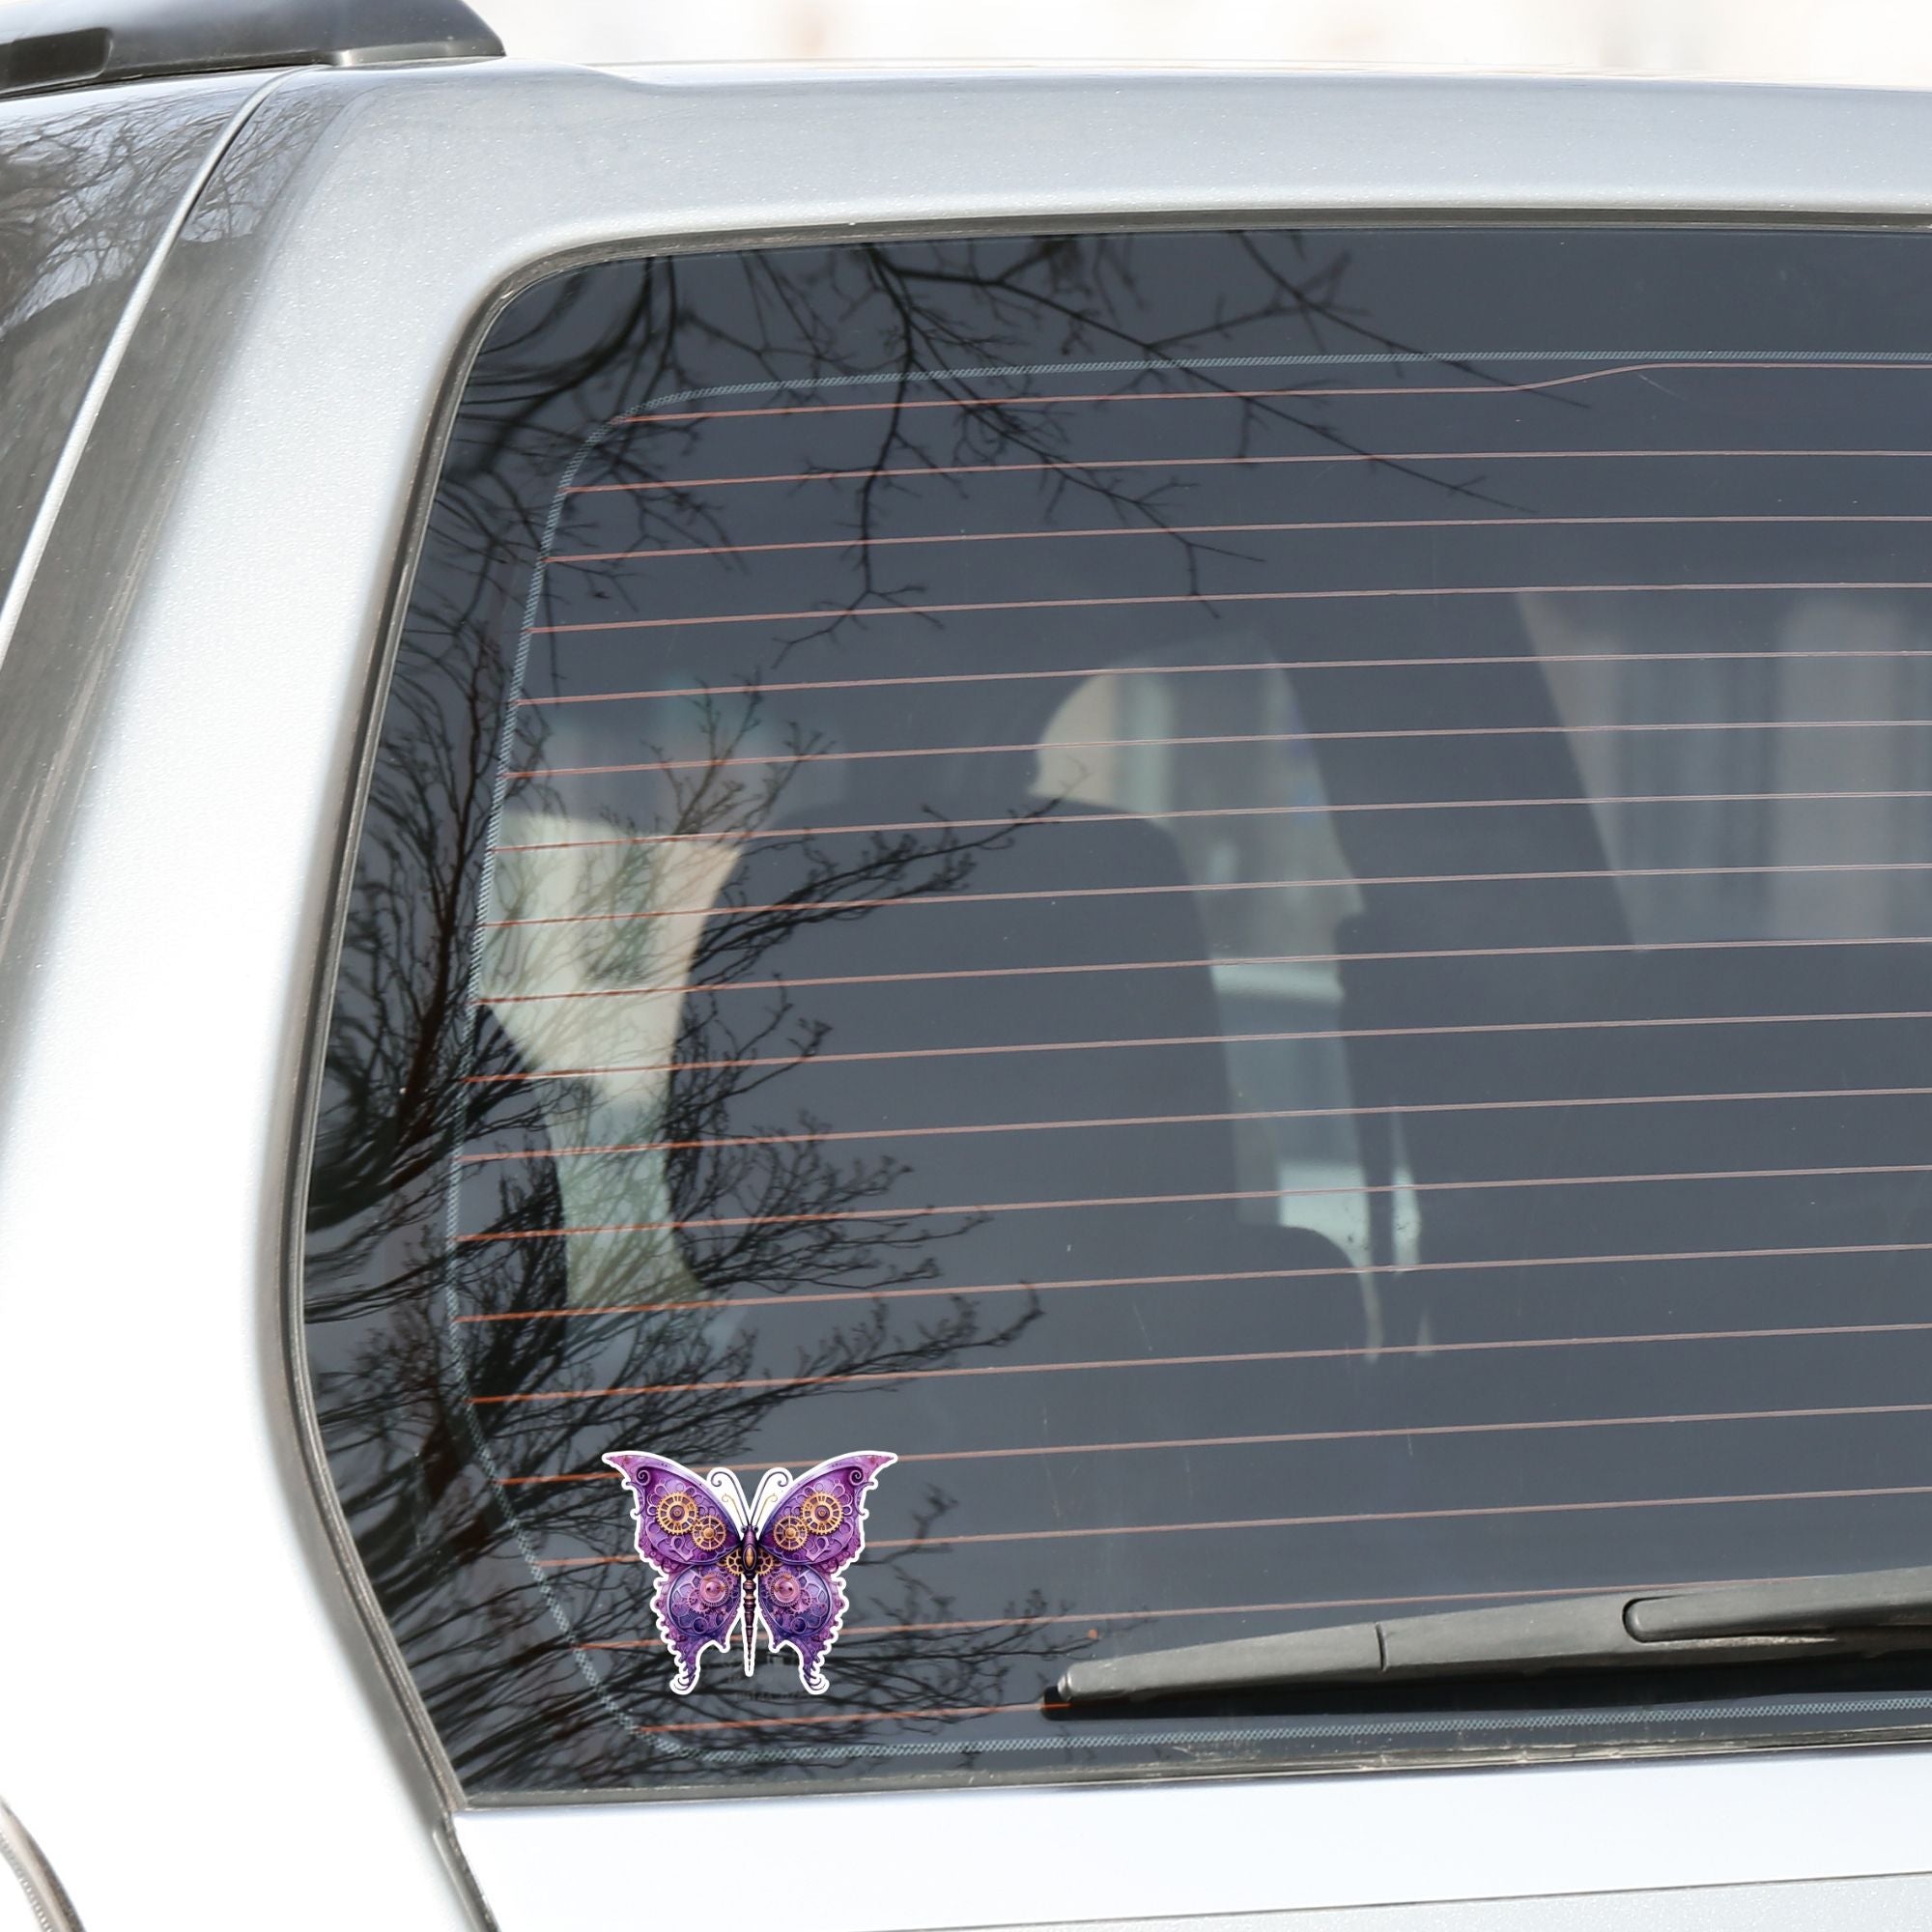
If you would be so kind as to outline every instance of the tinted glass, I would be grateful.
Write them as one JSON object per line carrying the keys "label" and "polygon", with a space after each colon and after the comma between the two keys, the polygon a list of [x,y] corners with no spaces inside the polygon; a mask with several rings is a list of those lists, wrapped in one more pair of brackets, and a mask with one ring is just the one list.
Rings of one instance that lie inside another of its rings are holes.
{"label": "tinted glass", "polygon": [[[409,609],[355,879],[312,1182],[307,1343],[325,1440],[364,1564],[465,1783],[491,1792],[1133,1775],[1370,1756],[1715,1741],[1920,1724],[1920,1665],[1274,1699],[1065,1715],[1041,1697],[1070,1659],[1432,1607],[1915,1562],[1932,1530],[1932,1309],[1927,1306],[1932,747],[1928,242],[1913,236],[1513,231],[959,241],[615,263],[541,284],[497,322],[466,388]],[[824,1696],[808,1696],[790,1661],[708,1659],[693,1694],[672,1695],[623,1483],[600,1459],[629,1448],[739,1475],[888,1451]]]}

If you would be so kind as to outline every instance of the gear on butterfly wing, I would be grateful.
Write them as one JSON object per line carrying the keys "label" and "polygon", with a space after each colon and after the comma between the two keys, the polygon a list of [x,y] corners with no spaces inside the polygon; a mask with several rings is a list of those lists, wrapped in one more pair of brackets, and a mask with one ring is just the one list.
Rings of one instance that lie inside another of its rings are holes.
{"label": "gear on butterfly wing", "polygon": [[725,1522],[718,1516],[702,1515],[689,1531],[690,1539],[697,1549],[708,1553],[720,1549],[729,1538]]}
{"label": "gear on butterfly wing", "polygon": [[698,1524],[701,1513],[697,1502],[687,1491],[675,1490],[663,1494],[656,1507],[655,1519],[659,1526],[668,1536],[690,1535]]}
{"label": "gear on butterfly wing", "polygon": [[782,1515],[772,1526],[771,1538],[778,1548],[788,1552],[803,1548],[810,1533],[799,1516],[794,1514]]}
{"label": "gear on butterfly wing", "polygon": [[798,1518],[810,1535],[825,1537],[835,1533],[845,1519],[845,1509],[839,1499],[828,1491],[814,1490],[798,1506]]}

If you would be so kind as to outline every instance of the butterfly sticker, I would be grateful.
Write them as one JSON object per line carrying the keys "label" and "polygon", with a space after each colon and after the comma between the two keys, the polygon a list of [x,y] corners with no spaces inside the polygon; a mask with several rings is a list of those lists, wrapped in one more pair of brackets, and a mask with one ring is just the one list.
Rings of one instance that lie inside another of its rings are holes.
{"label": "butterfly sticker", "polygon": [[864,1549],[865,1496],[895,1455],[857,1451],[818,1463],[796,1478],[781,1467],[767,1471],[749,1505],[735,1474],[721,1467],[704,1476],[667,1457],[622,1450],[602,1457],[626,1479],[634,1505],[638,1554],[658,1575],[651,1602],[660,1632],[677,1665],[669,1689],[682,1695],[696,1688],[702,1655],[714,1647],[726,1655],[742,1632],[745,1675],[753,1674],[759,1627],[773,1655],[785,1646],[794,1652],[805,1690],[820,1695],[829,1688],[821,1667],[842,1626],[848,1600],[839,1575]]}

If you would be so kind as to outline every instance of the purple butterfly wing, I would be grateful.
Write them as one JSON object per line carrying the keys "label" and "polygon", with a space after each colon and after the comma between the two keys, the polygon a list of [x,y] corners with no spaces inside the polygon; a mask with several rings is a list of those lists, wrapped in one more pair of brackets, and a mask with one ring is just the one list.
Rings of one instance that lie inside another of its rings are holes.
{"label": "purple butterfly wing", "polygon": [[839,1575],[864,1549],[865,1496],[895,1456],[875,1452],[853,1452],[814,1465],[763,1503],[755,1536],[758,1558],[755,1590],[757,1611],[772,1650],[789,1646],[797,1656],[803,1688],[816,1695],[828,1689],[821,1666],[842,1625],[848,1602]]}
{"label": "purple butterfly wing", "polygon": [[738,1556],[744,1527],[742,1500],[730,1479],[709,1481],[673,1460],[640,1452],[612,1452],[602,1459],[623,1476],[634,1504],[637,1553],[658,1574],[651,1604],[661,1634],[678,1665],[669,1687],[682,1695],[696,1687],[701,1657],[711,1647],[727,1652],[747,1606]]}

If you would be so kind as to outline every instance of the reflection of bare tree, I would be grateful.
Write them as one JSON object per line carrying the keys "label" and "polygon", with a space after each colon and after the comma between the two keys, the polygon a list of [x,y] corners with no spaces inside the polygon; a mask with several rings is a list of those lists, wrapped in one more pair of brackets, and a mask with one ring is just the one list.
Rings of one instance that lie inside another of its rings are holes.
{"label": "reflection of bare tree", "polygon": [[[1420,470],[1401,458],[1382,455],[1329,420],[1315,399],[1250,394],[1236,376],[1194,359],[1256,335],[1316,353],[1340,347],[1398,358],[1417,353],[1342,299],[1349,256],[1293,234],[1236,237],[1254,272],[1251,286],[1178,329],[1134,322],[1148,308],[1134,237],[1065,238],[939,244],[877,244],[835,251],[781,251],[742,258],[743,306],[735,317],[694,311],[680,298],[675,263],[639,264],[632,311],[655,324],[646,339],[659,349],[649,392],[702,391],[696,352],[730,351],[736,366],[763,373],[778,392],[833,376],[864,376],[887,405],[843,505],[855,578],[840,611],[914,601],[919,584],[883,580],[873,543],[884,499],[923,480],[959,482],[937,473],[960,466],[1034,463],[1046,469],[1045,512],[1079,495],[1122,526],[1169,531],[1195,591],[1206,556],[1236,552],[1175,529],[1170,480],[1136,486],[1094,460],[1074,457],[1066,427],[1015,393],[1014,376],[1038,357],[1043,337],[1065,366],[1109,372],[1122,394],[1158,390],[1175,378],[1227,398],[1235,412],[1228,447],[1245,452],[1263,429],[1291,429],[1456,496],[1495,502],[1478,483]],[[639,547],[723,543],[726,521],[716,500],[697,487],[659,489],[637,500]],[[693,421],[657,420],[648,438],[610,452],[613,477],[658,475],[698,433]],[[1473,365],[1436,359],[1431,364],[1487,380]]]}
{"label": "reflection of bare tree", "polygon": [[[799,1093],[836,1046],[785,959],[806,934],[872,922],[888,907],[957,894],[1054,804],[883,813],[837,838],[786,825],[799,774],[837,747],[760,693],[796,637],[763,639],[764,662],[694,698],[655,699],[622,737],[627,802],[599,809],[597,854],[566,863],[541,834],[566,814],[540,711],[515,708],[525,612],[563,506],[556,483],[625,409],[725,381],[796,386],[885,375],[875,435],[827,515],[855,545],[856,572],[825,616],[918,590],[876,575],[869,536],[900,481],[962,462],[1043,464],[1046,493],[1083,492],[1122,523],[1168,530],[1167,481],[1139,485],[1072,456],[1066,424],[1015,399],[1000,369],[1052,359],[1125,363],[1122,384],[1216,382],[1188,359],[1254,337],[1318,346],[1338,331],[1389,347],[1342,304],[1339,262],[1296,263],[1293,242],[1260,237],[1268,269],[1241,298],[1182,327],[1145,326],[1135,241],[1107,241],[897,245],[745,257],[731,300],[692,302],[676,262],[611,266],[531,293],[487,350],[452,442],[391,692],[345,944],[312,1186],[306,1313],[315,1397],[335,1480],[375,1591],[463,1780],[474,1790],[629,1783],[679,1747],[652,1722],[745,1719],[743,1688],[673,1703],[643,1630],[643,1577],[623,1560],[624,1507],[596,1459],[613,1445],[657,1448],[701,1465],[750,1461],[780,1419],[833,1394],[841,1430],[898,1376],[1010,1347],[1037,1318],[1032,1301],[884,1294],[941,1275],[940,1259],[979,1219],[916,1198],[917,1176],[891,1155],[835,1154]],[[836,1710],[783,1731],[789,1749],[851,1738],[835,1718],[1032,1700],[1059,1647],[1042,1597],[1009,1605],[1000,1621],[948,1629],[953,1603],[930,1578],[951,1501],[929,1491],[912,1527],[858,1572],[867,1631],[840,1644]],[[675,419],[602,446],[603,474],[654,484],[625,497],[638,548],[730,540],[729,499],[663,475],[697,427]],[[1321,412],[1229,391],[1229,446],[1283,426],[1336,441]],[[616,560],[573,563],[582,595],[618,585]],[[807,1287],[839,1296],[800,1326],[784,1297]],[[533,674],[568,686],[552,643],[535,642]],[[1190,577],[1205,552],[1176,531]]]}
{"label": "reflection of bare tree", "polygon": [[[316,1393],[340,1494],[384,1609],[466,1780],[487,1788],[530,1780],[540,1747],[593,1779],[633,1776],[641,1747],[601,1683],[604,1668],[623,1668],[648,1710],[663,1673],[633,1659],[580,1667],[569,1647],[635,1635],[641,1614],[640,1577],[625,1565],[529,1576],[530,1550],[608,1552],[623,1532],[609,1483],[530,1482],[583,1472],[614,1441],[662,1444],[702,1463],[736,1460],[776,1413],[826,1387],[1008,1346],[1036,1316],[1032,1306],[994,1323],[963,1297],[901,1316],[856,1291],[851,1311],[769,1363],[747,1293],[831,1283],[864,1292],[928,1276],[932,1249],[971,1217],[827,1219],[878,1198],[899,1176],[890,1161],[837,1163],[809,1139],[698,1155],[724,1111],[811,1055],[818,1038],[781,991],[756,1020],[720,1019],[717,997],[690,996],[680,1037],[706,1039],[706,1065],[668,1086],[659,1125],[679,1219],[703,1220],[714,1202],[753,1203],[744,1222],[686,1243],[680,1264],[640,1279],[634,1255],[565,1238],[552,1126],[557,1084],[531,1077],[517,1040],[469,1002],[473,903],[488,839],[503,671],[486,653],[416,649],[399,666],[347,940],[312,1193],[307,1311]],[[814,856],[789,906],[714,921],[694,952],[693,984],[719,992],[749,978],[801,923],[864,918],[858,900],[953,890],[970,875],[973,851],[1011,833],[955,834],[938,825],[929,836],[882,838],[859,855]],[[997,1702],[992,1678],[1025,1633],[1025,1610],[1008,1632],[957,1634],[937,1644],[855,1643],[840,1681],[846,1701],[904,1702],[905,1672],[917,1672],[923,1701]],[[684,783],[675,831],[689,837],[768,811],[784,787],[782,770],[745,787],[711,766]],[[494,1157],[473,1167],[461,1197],[469,1241],[454,1265],[455,1328],[443,1315],[446,1163],[458,1149]],[[900,1600],[887,1623],[931,1620],[910,1550],[894,1559]],[[594,1402],[496,1403],[490,1397],[585,1388],[635,1390]],[[726,1325],[712,1313],[734,1293]]]}
{"label": "reflection of bare tree", "polygon": [[[728,309],[692,302],[676,258],[610,266],[598,304],[570,277],[533,292],[513,312],[471,393],[479,406],[452,450],[451,473],[469,485],[443,510],[479,553],[518,541],[524,559],[541,554],[549,493],[506,490],[509,449],[554,475],[581,459],[590,431],[612,478],[653,483],[631,500],[637,549],[729,544],[729,511],[701,485],[665,487],[661,479],[699,441],[708,373],[725,356],[734,375],[762,377],[775,394],[810,393],[827,379],[865,381],[863,394],[888,403],[838,519],[852,538],[853,588],[827,616],[865,605],[912,601],[918,582],[883,580],[873,540],[885,500],[923,480],[960,486],[938,472],[965,464],[1036,463],[1047,471],[1046,513],[1075,495],[1122,526],[1167,531],[1195,589],[1201,561],[1227,547],[1174,529],[1172,480],[1137,484],[1073,451],[1065,426],[1028,404],[1013,377],[1048,352],[1073,371],[1090,363],[1124,394],[1157,391],[1175,379],[1227,397],[1234,414],[1229,447],[1245,452],[1262,431],[1294,431],[1460,497],[1497,502],[1478,480],[1423,470],[1375,449],[1330,420],[1317,397],[1252,395],[1235,373],[1205,364],[1214,353],[1255,337],[1310,354],[1338,349],[1399,358],[1423,355],[1344,300],[1348,252],[1294,233],[1235,237],[1253,270],[1251,286],[1176,328],[1143,321],[1148,298],[1134,237],[1072,238],[772,251],[737,259],[738,298]],[[598,414],[635,409],[661,398],[645,437],[607,435]],[[1428,367],[1491,380],[1476,366],[1431,357]],[[559,377],[553,355],[559,338],[579,351]],[[1532,405],[1577,408],[1577,399],[1543,390]],[[621,564],[573,566],[614,582]]]}
{"label": "reflection of bare tree", "polygon": [[[855,923],[905,900],[937,897],[967,888],[981,858],[1009,850],[1015,838],[1053,809],[1044,799],[967,832],[934,814],[927,825],[834,841],[770,828],[805,759],[823,755],[821,739],[788,730],[783,753],[743,768],[738,756],[758,729],[762,706],[754,691],[728,708],[710,696],[693,705],[702,756],[674,761],[661,743],[641,745],[663,770],[666,798],[656,833],[606,814],[614,849],[606,865],[574,872],[565,898],[554,894],[558,866],[538,866],[508,901],[527,923],[493,932],[486,952],[487,1002],[512,1034],[526,1065],[574,1070],[544,1080],[546,1119],[562,1166],[563,1225],[602,1229],[606,1237],[576,1246],[571,1296],[578,1305],[639,1298],[639,1279],[654,1279],[656,1294],[896,1286],[933,1273],[925,1252],[943,1228],[880,1214],[856,1227],[851,1211],[887,1195],[907,1171],[890,1158],[836,1164],[827,1157],[809,1111],[783,1121],[749,1119],[748,1110],[784,1102],[786,1075],[809,1066],[828,1039],[829,1023],[801,1008],[783,973],[788,950],[816,927]],[[755,839],[758,880],[785,879],[776,901],[736,861]],[[516,1084],[522,1075],[499,1070],[472,1076],[474,1084]],[[609,907],[641,909],[607,923]]]}
{"label": "reflection of bare tree", "polygon": [[244,90],[212,99],[125,100],[116,90],[48,113],[44,100],[0,112],[0,392],[6,396],[6,462],[11,487],[0,499],[0,581],[12,564],[14,539],[23,533],[130,288],[167,217]]}
{"label": "reflection of bare tree", "polygon": [[[128,219],[129,209],[160,213],[229,112],[231,103],[185,117],[178,103],[151,99],[138,106],[95,99],[59,113],[0,120],[0,340],[11,344],[23,322],[91,284],[133,274],[152,237],[140,221]],[[117,219],[101,218],[112,208]]]}

